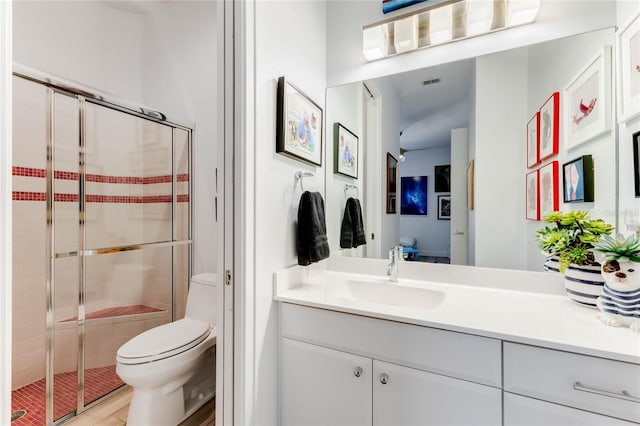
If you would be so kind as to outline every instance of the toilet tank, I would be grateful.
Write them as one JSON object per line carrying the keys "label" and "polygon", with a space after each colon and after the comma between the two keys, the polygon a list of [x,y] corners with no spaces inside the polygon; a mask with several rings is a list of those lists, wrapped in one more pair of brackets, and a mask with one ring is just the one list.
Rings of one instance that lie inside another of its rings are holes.
{"label": "toilet tank", "polygon": [[217,309],[217,274],[213,273],[204,273],[194,275],[191,280],[187,298],[187,302],[185,316],[189,318],[204,321],[213,325],[216,325]]}

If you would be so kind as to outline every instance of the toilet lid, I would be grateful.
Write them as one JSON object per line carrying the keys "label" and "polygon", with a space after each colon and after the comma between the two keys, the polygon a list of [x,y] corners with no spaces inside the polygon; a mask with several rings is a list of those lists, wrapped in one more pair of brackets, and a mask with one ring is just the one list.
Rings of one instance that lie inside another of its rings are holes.
{"label": "toilet lid", "polygon": [[117,352],[117,357],[120,362],[127,364],[134,364],[148,362],[169,357],[185,351],[195,346],[204,340],[210,333],[210,325],[202,321],[185,318],[180,320],[153,328],[142,333],[134,337],[119,348]]}

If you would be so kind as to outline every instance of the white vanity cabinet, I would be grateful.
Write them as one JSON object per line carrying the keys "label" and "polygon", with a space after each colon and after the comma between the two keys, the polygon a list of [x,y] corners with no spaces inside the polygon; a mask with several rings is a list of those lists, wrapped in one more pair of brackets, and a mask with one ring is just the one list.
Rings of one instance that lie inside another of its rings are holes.
{"label": "white vanity cabinet", "polygon": [[628,425],[640,423],[640,365],[527,345],[505,342],[503,358],[504,368],[504,426],[545,424],[550,425]]}
{"label": "white vanity cabinet", "polygon": [[280,305],[281,322],[280,371],[280,418],[283,425],[420,425],[500,425],[502,421],[501,362],[501,341],[470,335],[284,303]]}
{"label": "white vanity cabinet", "polygon": [[303,425],[350,425],[357,426],[372,425],[372,363],[371,359],[294,340],[281,338],[281,391],[280,395],[281,407],[281,424],[294,426]]}
{"label": "white vanity cabinet", "polygon": [[501,390],[495,388],[385,362],[373,360],[373,425],[392,425],[396,426],[425,425],[501,425]]}

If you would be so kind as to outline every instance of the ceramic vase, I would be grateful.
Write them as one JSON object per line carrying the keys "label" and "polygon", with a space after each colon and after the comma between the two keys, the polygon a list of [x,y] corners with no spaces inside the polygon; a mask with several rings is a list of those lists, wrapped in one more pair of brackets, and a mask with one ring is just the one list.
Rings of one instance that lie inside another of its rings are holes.
{"label": "ceramic vase", "polygon": [[640,332],[640,263],[636,262],[629,262],[607,261],[602,265],[601,274],[605,282],[600,295],[597,301],[597,307],[601,310],[600,319],[606,325],[621,327],[629,327],[632,331]]}
{"label": "ceramic vase", "polygon": [[559,273],[559,257],[557,256],[552,255],[546,257],[543,266],[545,272],[552,272]]}
{"label": "ceramic vase", "polygon": [[584,306],[596,308],[596,300],[599,297],[604,286],[605,281],[601,273],[601,266],[599,263],[595,265],[582,265],[570,264],[567,268],[564,274],[564,280],[565,290],[568,296],[574,301]]}

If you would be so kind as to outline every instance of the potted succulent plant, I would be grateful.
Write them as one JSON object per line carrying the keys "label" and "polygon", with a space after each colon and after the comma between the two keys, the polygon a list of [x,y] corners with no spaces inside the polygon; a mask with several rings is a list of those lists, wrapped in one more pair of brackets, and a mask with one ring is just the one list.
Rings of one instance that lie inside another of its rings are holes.
{"label": "potted succulent plant", "polygon": [[600,320],[605,324],[612,326],[627,326],[636,332],[640,332],[640,239],[634,235],[626,238],[619,234],[616,238],[608,236],[603,236],[598,243],[594,244],[597,259],[602,263],[601,272],[605,282],[596,306],[601,310]]}
{"label": "potted succulent plant", "polygon": [[[598,242],[601,236],[612,234],[613,226],[600,219],[590,219],[586,211],[577,210],[566,212],[554,211],[544,216],[543,220],[554,226],[546,226],[537,232],[536,238],[541,251],[548,256],[545,266],[546,270],[556,270],[565,276],[565,289],[570,298],[579,303],[596,308],[596,300],[605,282],[600,273],[600,265],[595,258],[593,251],[593,245]],[[557,268],[548,265],[557,261]]]}

